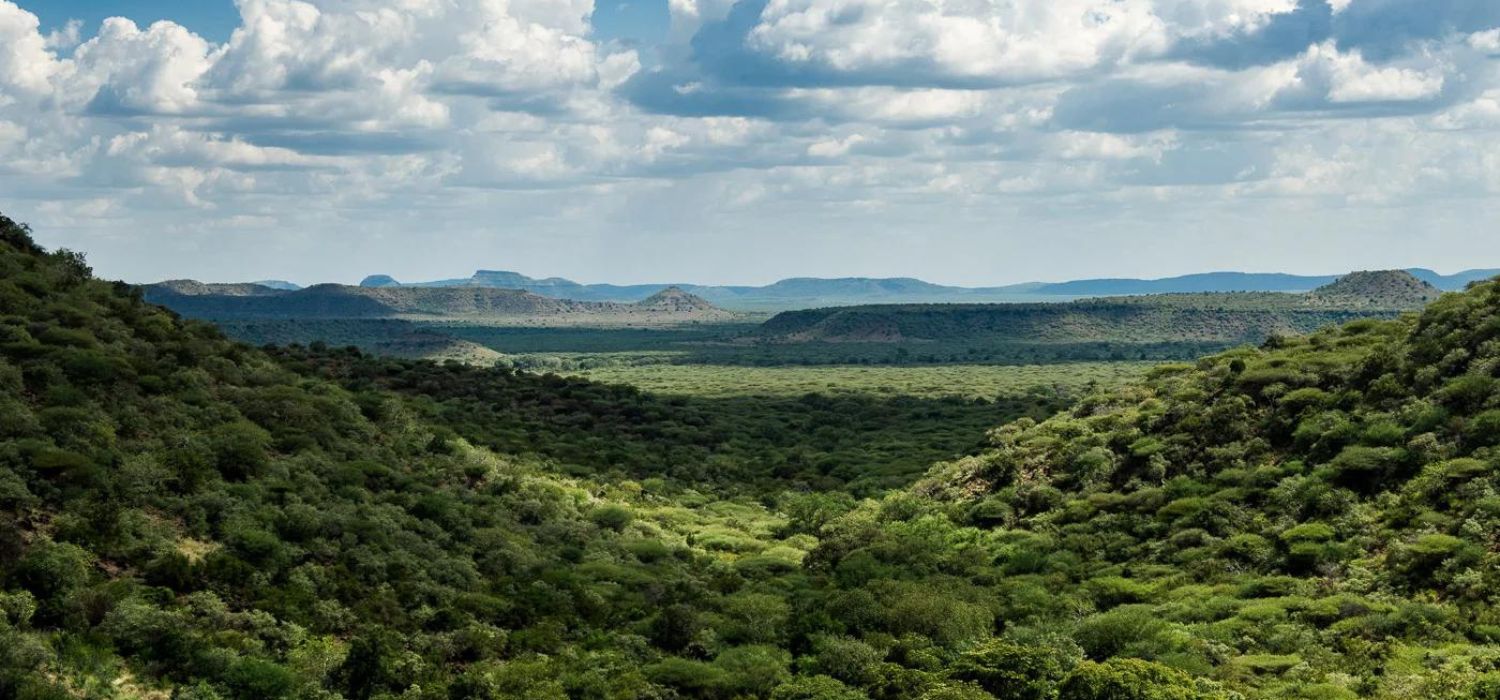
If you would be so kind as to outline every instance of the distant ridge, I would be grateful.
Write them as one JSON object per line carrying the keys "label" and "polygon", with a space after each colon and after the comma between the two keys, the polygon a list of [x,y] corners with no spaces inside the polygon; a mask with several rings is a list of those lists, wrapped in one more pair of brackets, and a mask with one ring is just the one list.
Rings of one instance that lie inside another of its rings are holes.
{"label": "distant ridge", "polygon": [[237,297],[256,296],[275,296],[288,291],[259,283],[205,283],[194,280],[168,280],[151,286],[165,293],[187,296],[209,296],[213,295]]}
{"label": "distant ridge", "polygon": [[1382,318],[1420,309],[1441,296],[1442,291],[1404,270],[1352,272],[1306,293],[1260,292],[1185,292],[1130,296],[1103,296],[1063,303],[863,305],[789,311],[778,314],[759,327],[758,338],[767,343],[850,343],[961,342],[984,339],[998,343],[1200,343],[1224,348],[1241,343],[1257,344],[1274,335],[1306,333],[1326,325],[1362,318]]}
{"label": "distant ridge", "polygon": [[1105,296],[1174,293],[1229,292],[1298,292],[1307,291],[1334,282],[1339,276],[1305,276],[1277,273],[1212,272],[1157,279],[1108,278],[1079,280],[1057,283],[1044,284],[1037,288],[1037,294]]}
{"label": "distant ridge", "polygon": [[[1156,279],[1090,279],[1040,285],[1034,289],[1037,294],[1081,296],[1112,296],[1173,293],[1227,292],[1306,292],[1335,283],[1341,277],[1337,275],[1309,276],[1274,273],[1211,272]],[[1500,275],[1500,269],[1476,269],[1445,275],[1424,268],[1412,268],[1401,271],[1442,291],[1460,291],[1471,283]]]}
{"label": "distant ridge", "polygon": [[[581,283],[563,278],[534,278],[513,271],[479,270],[467,278],[401,284],[388,275],[372,275],[361,282],[361,287],[485,287],[518,289],[553,298],[592,301],[638,302],[669,288],[677,288],[725,309],[774,311],[869,304],[1043,302],[1065,301],[1077,298],[1161,294],[1240,292],[1307,292],[1336,282],[1338,275],[1309,276],[1276,273],[1214,272],[1155,279],[1111,278],[1078,280],[1052,283],[1030,283],[992,287],[962,287],[936,284],[913,278],[789,278],[764,286],[720,286],[677,283],[624,285]],[[1443,291],[1458,291],[1473,282],[1500,275],[1500,269],[1474,269],[1446,276],[1420,267],[1405,271]]]}
{"label": "distant ridge", "polygon": [[739,315],[716,307],[704,299],[672,287],[638,303],[586,301],[553,298],[522,290],[475,286],[439,287],[316,285],[291,292],[255,285],[207,284],[190,280],[176,280],[144,286],[145,298],[188,316],[215,319],[371,319],[416,317],[505,319],[543,324],[563,322],[632,323],[712,322],[735,320]]}

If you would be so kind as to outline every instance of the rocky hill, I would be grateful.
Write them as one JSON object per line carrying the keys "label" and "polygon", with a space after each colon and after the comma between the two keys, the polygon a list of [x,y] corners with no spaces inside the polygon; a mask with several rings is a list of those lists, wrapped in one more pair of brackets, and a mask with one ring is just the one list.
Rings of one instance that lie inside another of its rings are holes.
{"label": "rocky hill", "polygon": [[698,296],[691,294],[676,286],[671,286],[635,304],[638,308],[667,313],[691,313],[698,314],[715,312],[719,310],[706,300]]}

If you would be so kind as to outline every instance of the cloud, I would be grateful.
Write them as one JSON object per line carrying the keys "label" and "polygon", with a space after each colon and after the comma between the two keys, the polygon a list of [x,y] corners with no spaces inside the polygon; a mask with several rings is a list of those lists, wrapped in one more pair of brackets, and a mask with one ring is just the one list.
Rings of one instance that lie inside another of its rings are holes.
{"label": "cloud", "polygon": [[171,114],[189,112],[199,107],[198,79],[211,67],[210,44],[181,26],[167,22],[157,22],[143,31],[128,19],[112,18],[104,20],[98,35],[79,46],[73,53],[72,72],[63,89],[76,95],[80,91],[92,93],[85,110],[101,114]]}
{"label": "cloud", "polygon": [[1469,36],[1467,40],[1469,45],[1475,49],[1491,55],[1495,55],[1500,54],[1500,29],[1492,29],[1488,30],[1475,32]]}
{"label": "cloud", "polygon": [[935,87],[979,87],[1015,84],[1076,76],[1163,55],[1178,42],[1254,30],[1292,9],[1288,0],[980,0],[958,3],[934,3],[921,0],[740,0],[722,21],[705,24],[694,39],[695,59],[721,80],[744,83],[808,85],[921,85]]}
{"label": "cloud", "polygon": [[50,80],[62,67],[51,52],[46,39],[38,32],[39,22],[37,18],[12,3],[0,1],[0,85],[6,88],[0,94],[0,99],[13,100],[48,90]]}
{"label": "cloud", "polygon": [[1196,37],[1175,47],[1172,56],[1223,67],[1240,68],[1282,61],[1301,53],[1309,46],[1332,42],[1347,50],[1356,50],[1370,60],[1384,62],[1422,49],[1424,45],[1494,28],[1500,24],[1500,5],[1488,0],[1433,0],[1422,2],[1403,0],[1297,0],[1296,8],[1272,15],[1262,27],[1246,27],[1240,31]]}
{"label": "cloud", "polygon": [[[17,0],[0,0],[0,187],[15,215],[31,216],[148,271],[237,240],[228,261],[271,260],[275,250],[302,250],[309,264],[364,264],[329,251],[366,250],[464,267],[484,252],[566,262],[538,240],[557,237],[563,250],[696,250],[699,237],[730,248],[760,235],[789,246],[817,238],[817,250],[892,247],[922,235],[961,235],[986,251],[1028,249],[1030,231],[1114,233],[1123,217],[1160,218],[1168,201],[1257,224],[1313,207],[1430,210],[1438,200],[1478,213],[1500,188],[1500,42],[1500,6],[1488,0],[893,0],[669,0],[673,28],[662,45],[627,46],[595,35],[591,0],[239,0],[241,25],[220,44],[167,20],[144,26],[116,17],[86,36],[77,23],[46,33]],[[134,230],[158,232],[149,246],[108,248]],[[403,276],[453,276],[454,270],[406,270]]]}
{"label": "cloud", "polygon": [[1309,48],[1298,63],[1297,80],[1310,87],[1333,104],[1384,102],[1407,102],[1429,100],[1441,94],[1445,80],[1441,66],[1434,66],[1424,70],[1394,66],[1378,67],[1367,62],[1358,50],[1342,52],[1331,41]]}

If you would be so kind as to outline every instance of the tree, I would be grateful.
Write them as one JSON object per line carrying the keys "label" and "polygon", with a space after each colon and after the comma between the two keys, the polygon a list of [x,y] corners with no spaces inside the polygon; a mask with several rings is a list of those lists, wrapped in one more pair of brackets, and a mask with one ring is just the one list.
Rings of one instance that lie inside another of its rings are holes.
{"label": "tree", "polygon": [[231,667],[225,678],[225,683],[236,700],[278,700],[291,694],[297,682],[291,671],[280,665],[269,661],[253,658],[247,658],[239,661]]}
{"label": "tree", "polygon": [[695,609],[685,604],[674,604],[663,609],[651,623],[649,630],[650,639],[657,647],[670,652],[681,652],[693,643],[704,626],[701,617]]}
{"label": "tree", "polygon": [[61,620],[64,611],[80,589],[87,585],[91,577],[93,557],[88,551],[72,543],[58,543],[45,541],[32,547],[22,558],[12,575],[13,582],[32,593],[36,597],[38,604],[37,618],[40,622],[55,623]]}
{"label": "tree", "polygon": [[377,693],[386,689],[394,678],[395,650],[384,632],[376,630],[358,637],[352,642],[344,662],[334,673],[336,684],[350,700],[368,700]]}

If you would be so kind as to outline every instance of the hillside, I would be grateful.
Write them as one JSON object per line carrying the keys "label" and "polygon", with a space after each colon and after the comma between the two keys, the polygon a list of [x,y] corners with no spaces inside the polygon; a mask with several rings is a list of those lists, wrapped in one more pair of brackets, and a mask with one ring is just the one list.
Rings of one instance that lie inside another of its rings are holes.
{"label": "hillside", "polygon": [[785,401],[745,415],[650,397],[627,387],[422,362],[395,362],[327,348],[294,348],[271,355],[229,342],[209,325],[185,321],[143,301],[136,288],[94,280],[80,255],[41,251],[23,228],[0,216],[0,516],[9,525],[0,529],[0,697],[28,700],[81,697],[274,699],[287,698],[565,698],[766,696],[781,685],[800,686],[791,669],[789,585],[803,587],[797,565],[812,543],[752,498],[718,501],[702,495],[712,484],[752,493],[757,480],[794,484],[804,475],[839,485],[830,468],[862,479],[879,460],[922,464],[901,439],[914,424],[927,426],[917,450],[978,436],[954,424],[1013,414],[1009,407],[964,401],[904,400],[904,406],[872,407],[855,398]]}
{"label": "hillside", "polygon": [[[1489,698],[1495,693],[1500,640],[1493,625],[1500,521],[1494,495],[1500,483],[1500,381],[1500,284],[1492,282],[1437,301],[1419,317],[1386,322],[1365,321],[1160,370],[1145,384],[1095,397],[1046,422],[1018,422],[994,432],[995,448],[985,455],[940,466],[913,489],[913,496],[937,501],[904,514],[836,525],[845,535],[825,536],[816,557],[837,571],[862,555],[901,548],[889,533],[938,512],[944,541],[1004,541],[997,567],[1006,578],[1007,620],[1024,627],[1076,606],[1092,609],[1071,635],[1089,657],[1134,656],[1231,679],[1251,698]],[[938,569],[971,566],[976,577],[989,566],[957,564],[953,555],[919,559]],[[901,569],[915,559],[874,556],[882,565]]]}
{"label": "hillside", "polygon": [[479,286],[459,287],[352,286],[325,284],[287,291],[249,285],[215,285],[176,280],[144,287],[145,298],[193,318],[233,320],[254,319],[333,319],[458,318],[542,325],[724,322],[738,317],[680,290],[660,293],[640,303],[593,302],[551,298],[522,290]]}

